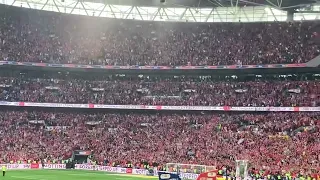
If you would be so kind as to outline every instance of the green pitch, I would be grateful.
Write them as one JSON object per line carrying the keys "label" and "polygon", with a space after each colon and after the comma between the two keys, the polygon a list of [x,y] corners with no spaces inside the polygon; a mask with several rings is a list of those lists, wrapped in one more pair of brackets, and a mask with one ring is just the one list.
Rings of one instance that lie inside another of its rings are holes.
{"label": "green pitch", "polygon": [[72,170],[20,170],[11,170],[13,171],[7,170],[5,178],[4,176],[3,178],[1,173],[0,179],[13,180],[154,180],[158,179],[157,177],[143,176],[134,175],[122,174],[114,174],[103,172],[94,171]]}

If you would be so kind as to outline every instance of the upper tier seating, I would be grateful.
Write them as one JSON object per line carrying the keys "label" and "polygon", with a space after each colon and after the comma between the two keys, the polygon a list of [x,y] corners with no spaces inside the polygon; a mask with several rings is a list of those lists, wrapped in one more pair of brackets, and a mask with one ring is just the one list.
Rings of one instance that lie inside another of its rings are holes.
{"label": "upper tier seating", "polygon": [[312,28],[318,22],[284,22],[262,23],[192,23],[170,22],[150,22],[100,18],[70,15],[11,7],[0,5],[0,60],[26,62],[41,62],[66,64],[70,63],[77,64],[122,65],[163,65],[167,66],[188,65],[199,65],[274,64],[302,63],[310,60],[319,54],[319,47],[313,44],[311,40],[313,35]]}

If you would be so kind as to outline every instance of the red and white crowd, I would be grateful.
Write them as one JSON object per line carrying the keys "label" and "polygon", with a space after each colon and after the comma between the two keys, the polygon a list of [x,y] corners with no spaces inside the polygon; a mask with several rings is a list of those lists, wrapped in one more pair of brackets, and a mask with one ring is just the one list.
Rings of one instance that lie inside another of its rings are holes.
{"label": "red and white crowd", "polygon": [[[124,167],[129,163],[136,167],[144,165],[163,166],[171,161],[187,164],[202,164],[235,169],[235,160],[249,160],[251,171],[255,169],[271,172],[286,171],[309,174],[320,171],[320,112],[198,112],[134,111],[100,112],[95,109],[86,110],[42,108],[38,109],[22,107],[16,108],[0,106],[0,129],[1,141],[0,145],[1,163],[10,162],[15,163],[42,159],[59,162],[71,157],[73,150],[92,150],[98,163]],[[35,62],[67,64],[114,65],[178,66],[183,65],[234,65],[292,63],[304,63],[319,55],[320,49],[313,41],[312,29],[316,22],[234,23],[196,23],[150,22],[104,19],[93,17],[76,16],[11,7],[0,5],[0,61]],[[295,80],[283,78],[215,79],[202,76],[197,78],[183,77],[119,77],[114,75],[104,79],[87,80],[70,77],[58,78],[45,78],[41,75],[35,78],[30,76],[0,77],[0,101],[6,102],[73,103],[85,104],[179,106],[294,107],[320,107],[320,82],[317,78],[310,79],[303,77]]]}
{"label": "red and white crowd", "polygon": [[239,65],[304,63],[317,56],[320,50],[318,45],[312,43],[314,36],[313,28],[317,23],[316,21],[300,22],[245,23],[191,23],[136,21],[79,16],[25,9],[0,5],[0,61],[39,62],[67,64],[118,65],[162,65],[166,66],[193,65]]}
{"label": "red and white crowd", "polygon": [[141,78],[131,78],[120,79],[110,78],[99,81],[72,79],[57,79],[23,78],[1,77],[0,82],[0,101],[20,102],[74,103],[86,104],[88,103],[99,104],[122,105],[150,105],[191,106],[256,106],[260,107],[273,106],[277,107],[282,106],[288,107],[295,106],[315,107],[320,105],[320,82],[316,79],[308,81],[283,79],[283,80],[268,79],[263,80],[255,79],[246,81],[236,80],[229,81],[225,80],[185,78],[162,78],[153,79]]}
{"label": "red and white crowd", "polygon": [[16,162],[43,158],[57,161],[69,158],[73,150],[93,150],[95,158],[99,164],[114,163],[124,166],[129,162],[136,166],[143,162],[147,162],[151,165],[164,165],[169,162],[177,162],[189,164],[200,164],[235,167],[235,159],[247,159],[253,168],[274,171],[284,170],[297,171],[320,170],[320,149],[319,132],[320,124],[318,112],[308,113],[291,112],[273,113],[217,113],[177,114],[141,112],[98,113],[72,112],[62,112],[22,110],[16,111],[3,109],[0,113],[0,131],[2,139],[0,150],[3,162],[8,160]]}

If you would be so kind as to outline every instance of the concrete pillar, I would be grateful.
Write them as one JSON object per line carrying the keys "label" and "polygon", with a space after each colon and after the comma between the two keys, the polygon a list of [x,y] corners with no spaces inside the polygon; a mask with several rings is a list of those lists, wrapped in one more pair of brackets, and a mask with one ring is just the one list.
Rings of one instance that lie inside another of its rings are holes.
{"label": "concrete pillar", "polygon": [[294,10],[288,10],[287,13],[287,21],[294,21]]}

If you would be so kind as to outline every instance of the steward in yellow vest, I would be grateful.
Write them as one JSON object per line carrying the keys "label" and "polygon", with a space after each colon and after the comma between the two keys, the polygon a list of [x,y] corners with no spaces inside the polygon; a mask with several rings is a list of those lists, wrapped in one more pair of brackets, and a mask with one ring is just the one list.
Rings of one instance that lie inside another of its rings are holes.
{"label": "steward in yellow vest", "polygon": [[5,176],[6,170],[8,168],[4,165],[2,166],[3,176]]}

